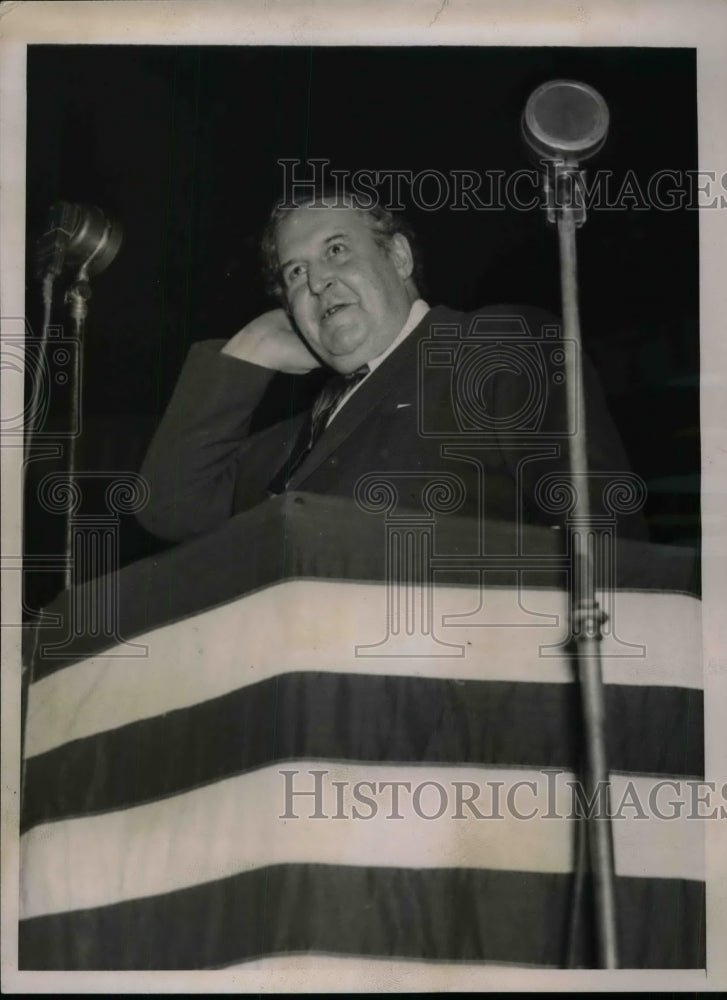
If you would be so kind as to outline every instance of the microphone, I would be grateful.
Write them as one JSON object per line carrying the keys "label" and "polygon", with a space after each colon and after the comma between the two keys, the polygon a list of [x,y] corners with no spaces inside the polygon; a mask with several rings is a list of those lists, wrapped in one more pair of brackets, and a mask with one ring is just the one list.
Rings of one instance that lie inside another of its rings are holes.
{"label": "microphone", "polygon": [[521,129],[524,140],[541,159],[563,161],[572,165],[589,158],[600,150],[606,139],[609,123],[609,113],[607,104],[600,94],[591,87],[581,82],[568,80],[553,80],[543,84],[530,95],[522,115]]}
{"label": "microphone", "polygon": [[52,205],[49,213],[47,230],[38,240],[36,246],[36,265],[38,276],[52,275],[57,278],[65,267],[78,267],[85,277],[100,273],[108,267],[117,255],[122,241],[121,225],[97,207],[59,201]]}

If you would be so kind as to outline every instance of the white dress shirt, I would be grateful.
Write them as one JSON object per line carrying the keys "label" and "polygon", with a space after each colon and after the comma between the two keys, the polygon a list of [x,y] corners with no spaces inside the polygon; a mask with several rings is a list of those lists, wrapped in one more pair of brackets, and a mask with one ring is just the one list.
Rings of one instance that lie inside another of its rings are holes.
{"label": "white dress shirt", "polygon": [[[368,362],[369,372],[367,377],[391,354],[418,325],[429,310],[428,304],[423,299],[417,299],[412,305],[407,320],[398,334],[386,349],[375,358]],[[326,424],[327,427],[342,408],[365,381],[365,378],[354,384],[350,390],[341,400],[331,414]]]}

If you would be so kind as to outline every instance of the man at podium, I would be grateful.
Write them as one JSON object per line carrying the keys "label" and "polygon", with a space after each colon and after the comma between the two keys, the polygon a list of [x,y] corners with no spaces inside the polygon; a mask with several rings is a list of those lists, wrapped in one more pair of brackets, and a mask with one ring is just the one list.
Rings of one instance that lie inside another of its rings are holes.
{"label": "man at podium", "polygon": [[[328,193],[303,202],[282,201],[272,211],[262,242],[267,285],[281,306],[252,320],[228,341],[210,340],[194,344],[141,470],[151,486],[151,501],[139,516],[145,528],[162,537],[177,541],[204,533],[234,515],[288,489],[353,498],[358,480],[367,473],[433,473],[446,469],[458,478],[463,499],[459,514],[514,523],[553,524],[557,518],[537,490],[539,480],[568,470],[568,441],[576,429],[566,413],[565,354],[575,346],[564,342],[555,317],[532,307],[494,305],[466,314],[441,306],[430,308],[421,296],[421,272],[414,237],[404,219],[378,205],[364,205],[361,199]],[[584,398],[591,471],[619,474],[629,466],[594,374],[586,364]],[[646,536],[640,513],[622,518],[620,532],[637,537]],[[416,507],[414,492],[403,500]]]}
{"label": "man at podium", "polygon": [[[342,962],[362,975],[380,960],[447,966],[591,967],[596,962],[584,823],[567,794],[582,766],[581,722],[569,635],[568,554],[556,526],[568,520],[568,443],[579,427],[567,413],[564,377],[569,345],[552,316],[530,307],[492,306],[467,314],[424,302],[414,241],[402,220],[381,208],[329,200],[276,207],[263,240],[267,274],[280,304],[229,339],[195,344],[143,466],[152,498],[141,519],[153,533],[187,543],[61,595],[35,639],[27,717],[19,964],[25,969],[222,969],[257,961]],[[704,773],[699,608],[688,586],[693,559],[634,541],[615,545],[615,484],[627,481],[626,460],[596,380],[586,365],[584,395],[594,513],[609,514],[596,560],[608,626],[603,637],[607,739],[614,804],[649,801]],[[621,964],[625,968],[702,968],[704,885],[699,828],[687,818],[631,822],[627,807],[614,828]],[[402,791],[401,805],[360,814],[358,790]],[[77,608],[118,614],[106,631],[75,628]],[[620,533],[642,531],[638,510],[617,522]],[[548,796],[531,815],[527,792]],[[441,794],[444,812],[421,794]]]}

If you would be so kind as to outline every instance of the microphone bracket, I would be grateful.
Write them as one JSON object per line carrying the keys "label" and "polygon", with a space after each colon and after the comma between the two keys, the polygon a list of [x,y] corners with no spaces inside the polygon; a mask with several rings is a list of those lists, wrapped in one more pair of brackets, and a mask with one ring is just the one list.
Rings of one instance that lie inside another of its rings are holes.
{"label": "microphone bracket", "polygon": [[69,311],[75,326],[75,333],[80,337],[83,328],[83,324],[88,314],[88,307],[87,303],[92,294],[90,284],[80,272],[76,280],[66,291],[64,301],[69,307]]}
{"label": "microphone bracket", "polygon": [[571,160],[556,159],[544,161],[543,184],[547,222],[554,225],[567,212],[576,228],[581,228],[585,223],[587,215],[585,193],[585,171],[579,168],[578,163]]}

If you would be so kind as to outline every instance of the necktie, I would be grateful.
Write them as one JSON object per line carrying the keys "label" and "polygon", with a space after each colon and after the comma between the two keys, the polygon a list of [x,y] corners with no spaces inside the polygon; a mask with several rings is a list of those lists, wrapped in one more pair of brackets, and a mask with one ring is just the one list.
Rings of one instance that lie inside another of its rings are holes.
{"label": "necktie", "polygon": [[326,383],[316,399],[312,408],[309,421],[305,424],[288,460],[269,485],[268,491],[275,494],[282,492],[287,486],[288,482],[310,452],[326,428],[329,419],[341,401],[369,372],[369,365],[365,364],[353,372],[345,375],[338,373],[332,376]]}

